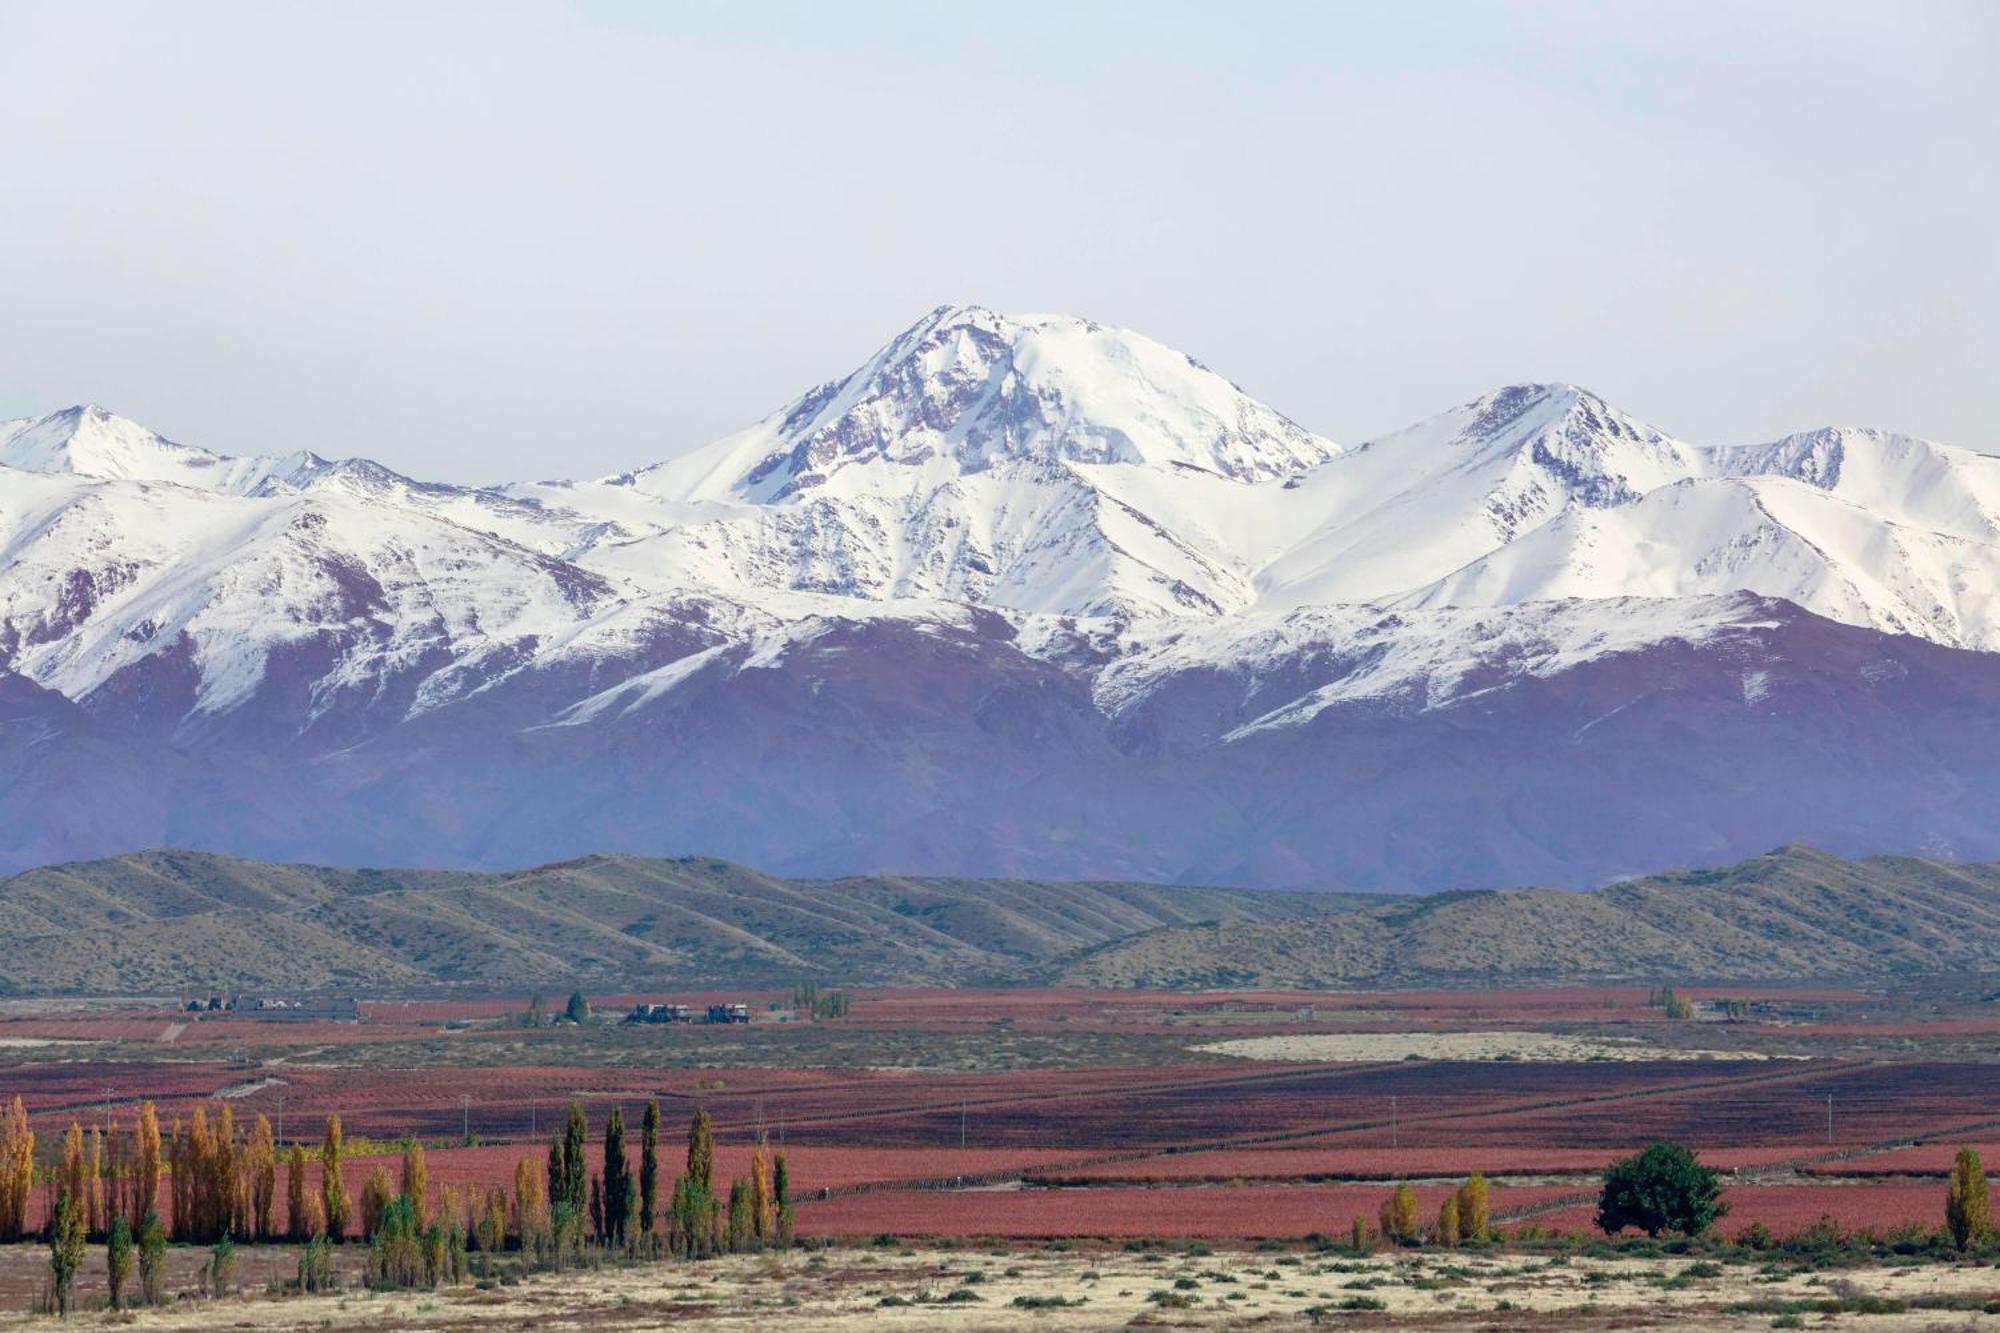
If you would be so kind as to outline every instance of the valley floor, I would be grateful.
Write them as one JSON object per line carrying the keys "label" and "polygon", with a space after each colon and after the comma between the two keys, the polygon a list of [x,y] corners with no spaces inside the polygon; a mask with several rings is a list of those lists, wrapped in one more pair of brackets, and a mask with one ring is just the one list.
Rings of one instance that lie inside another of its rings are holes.
{"label": "valley floor", "polygon": [[[344,1120],[349,1198],[377,1171],[396,1178],[406,1136],[424,1142],[432,1203],[451,1208],[543,1173],[550,1136],[573,1101],[587,1117],[586,1170],[598,1172],[609,1113],[662,1104],[661,1164],[677,1173],[696,1109],[711,1117],[717,1183],[747,1177],[759,1134],[785,1154],[801,1248],[781,1253],[523,1277],[512,1249],[483,1286],[389,1295],[362,1288],[363,1245],[336,1247],[342,1290],[330,1296],[279,1296],[298,1261],[289,1245],[241,1245],[228,1298],[200,1297],[204,1246],[171,1247],[162,1308],[108,1316],[102,1244],[89,1246],[71,1323],[168,1328],[642,1328],[693,1323],[722,1329],[1247,1327],[1710,1328],[2000,1326],[2000,1268],[1954,1262],[1934,1236],[1944,1217],[1947,1173],[1962,1146],[2000,1161],[2000,1016],[1987,977],[1916,991],[1683,987],[1698,1016],[1674,1019],[1646,987],[1354,992],[872,990],[845,996],[840,1017],[812,1021],[781,991],[600,996],[587,1022],[527,1025],[528,996],[364,1000],[356,1022],[265,1022],[153,1000],[0,1002],[0,1105],[22,1097],[40,1167],[27,1221],[39,1230],[68,1126],[129,1125],[147,1101],[165,1129],[229,1108],[239,1136],[259,1117],[313,1154],[328,1115]],[[1700,1255],[1607,1253],[1591,1228],[1600,1173],[1609,1162],[1661,1138],[1688,1145],[1720,1173],[1727,1213]],[[1498,1248],[1416,1249],[1360,1257],[1329,1246],[1408,1181],[1423,1224],[1473,1171],[1485,1175]],[[39,1244],[0,1247],[0,1326],[31,1320],[46,1288],[49,1250]],[[634,1003],[744,1001],[749,1024],[625,1024]],[[277,1172],[273,1216],[288,1217],[291,1184]],[[323,1168],[302,1162],[302,1182],[317,1195]]]}

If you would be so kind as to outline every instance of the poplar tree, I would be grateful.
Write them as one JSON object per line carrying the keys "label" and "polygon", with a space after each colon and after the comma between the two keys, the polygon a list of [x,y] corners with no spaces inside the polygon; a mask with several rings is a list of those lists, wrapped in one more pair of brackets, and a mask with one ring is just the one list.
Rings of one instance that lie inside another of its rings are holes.
{"label": "poplar tree", "polygon": [[238,1186],[240,1146],[237,1140],[232,1107],[225,1102],[221,1107],[212,1141],[209,1177],[213,1197],[210,1209],[213,1227],[207,1238],[213,1242],[247,1230]]}
{"label": "poplar tree", "polygon": [[82,1202],[66,1186],[59,1195],[50,1229],[51,1258],[50,1262],[51,1278],[59,1315],[67,1317],[73,1285],[85,1257],[86,1233]]}
{"label": "poplar tree", "polygon": [[112,1219],[107,1240],[106,1259],[106,1273],[110,1308],[115,1311],[121,1308],[124,1287],[129,1278],[133,1259],[133,1243],[130,1225],[124,1216],[120,1215]]}
{"label": "poplar tree", "polygon": [[753,1150],[750,1177],[748,1182],[752,1232],[759,1242],[775,1242],[777,1230],[776,1207],[772,1186],[770,1151],[767,1139],[760,1133]]}
{"label": "poplar tree", "polygon": [[86,1134],[86,1178],[85,1215],[88,1231],[93,1238],[108,1238],[109,1220],[105,1205],[105,1188],[104,1137],[95,1125]]}
{"label": "poplar tree", "polygon": [[0,1128],[0,1242],[18,1242],[28,1234],[27,1213],[33,1189],[35,1136],[32,1130],[21,1098],[17,1094]]}
{"label": "poplar tree", "polygon": [[636,1253],[643,1234],[640,1223],[639,1210],[640,1203],[638,1192],[628,1180],[624,1198],[624,1211],[619,1220],[619,1234],[626,1257],[633,1257]]}
{"label": "poplar tree", "polygon": [[1489,1233],[1489,1208],[1488,1185],[1482,1173],[1475,1172],[1457,1190],[1457,1201],[1460,1227],[1464,1237],[1470,1240],[1484,1240]]}
{"label": "poplar tree", "polygon": [[165,1223],[173,1235],[185,1238],[190,1228],[191,1199],[190,1186],[194,1174],[188,1133],[177,1116],[166,1141],[166,1180],[169,1197],[169,1213]]}
{"label": "poplar tree", "polygon": [[[385,1167],[377,1165],[364,1181],[360,1197],[359,1209],[362,1241],[373,1241],[381,1230],[389,1205],[398,1198],[395,1184]],[[410,1218],[414,1224],[414,1212]]]}
{"label": "poplar tree", "polygon": [[155,1106],[150,1100],[141,1105],[135,1137],[135,1159],[131,1182],[131,1195],[127,1207],[127,1215],[135,1231],[141,1228],[146,1216],[156,1210],[162,1169],[162,1153],[161,1136]]}
{"label": "poplar tree", "polygon": [[524,1253],[532,1252],[538,1261],[545,1257],[549,1237],[550,1221],[544,1183],[536,1174],[532,1159],[524,1157],[516,1163],[514,1230]]}
{"label": "poplar tree", "polygon": [[738,1177],[732,1182],[729,1196],[727,1221],[729,1248],[732,1253],[747,1253],[754,1247],[754,1219],[748,1182]]}
{"label": "poplar tree", "polygon": [[707,1110],[703,1107],[695,1113],[688,1134],[686,1164],[688,1177],[703,1190],[713,1195],[714,1189],[714,1145],[711,1119]]}
{"label": "poplar tree", "polygon": [[143,1297],[147,1304],[160,1304],[164,1296],[163,1283],[167,1244],[166,1230],[156,1212],[149,1210],[142,1220],[138,1238],[138,1263]]}
{"label": "poplar tree", "polygon": [[640,1228],[649,1238],[655,1229],[655,1220],[658,1204],[658,1137],[660,1125],[660,1114],[658,1100],[648,1100],[642,1120],[642,1137],[639,1179]]}
{"label": "poplar tree", "polygon": [[1946,1227],[1955,1246],[1962,1250],[1970,1248],[1985,1239],[1992,1229],[1992,1217],[1987,1178],[1978,1151],[1968,1146],[1957,1153],[1949,1178],[1945,1215]]}
{"label": "poplar tree", "polygon": [[197,1103],[190,1117],[184,1149],[175,1164],[174,1176],[182,1196],[182,1211],[175,1227],[176,1238],[185,1241],[212,1241],[220,1230],[214,1225],[212,1181],[210,1176],[214,1154],[214,1144],[205,1107]]}
{"label": "poplar tree", "polygon": [[587,1122],[580,1102],[572,1101],[569,1107],[563,1140],[562,1177],[560,1190],[551,1189],[551,1207],[566,1202],[573,1216],[582,1219],[586,1205],[587,1179]]}
{"label": "poplar tree", "polygon": [[791,1196],[789,1175],[785,1154],[781,1151],[775,1154],[773,1169],[773,1191],[777,1220],[777,1239],[780,1246],[789,1247],[794,1238],[795,1215]]}
{"label": "poplar tree", "polygon": [[344,1241],[350,1220],[349,1205],[342,1173],[343,1139],[341,1121],[336,1113],[328,1115],[322,1149],[323,1174],[322,1192],[326,1236],[336,1244]]}
{"label": "poplar tree", "polygon": [[402,1158],[400,1183],[402,1195],[410,1200],[417,1229],[422,1230],[428,1227],[430,1220],[428,1200],[428,1173],[422,1144],[413,1138],[406,1145]]}
{"label": "poplar tree", "polygon": [[308,1224],[308,1192],[306,1184],[306,1155],[302,1145],[294,1143],[287,1154],[287,1181],[288,1235],[293,1242],[303,1244],[313,1239],[315,1234]]}
{"label": "poplar tree", "polygon": [[[477,1221],[473,1231],[473,1238],[482,1254],[497,1253],[504,1249],[507,1232],[507,1212],[506,1195],[504,1189],[494,1189],[477,1209]],[[482,1260],[482,1272],[491,1271]]]}
{"label": "poplar tree", "polygon": [[275,1240],[274,1216],[276,1160],[276,1146],[271,1124],[267,1117],[260,1114],[254,1121],[249,1146],[246,1150],[244,1168],[248,1178],[248,1215],[244,1220],[245,1231],[259,1241]]}
{"label": "poplar tree", "polygon": [[1441,1204],[1435,1232],[1437,1244],[1447,1248],[1457,1247],[1461,1238],[1461,1225],[1457,1193],[1455,1193],[1446,1196]]}
{"label": "poplar tree", "polygon": [[73,1120],[64,1135],[57,1181],[57,1192],[68,1194],[80,1211],[86,1198],[84,1140],[82,1127]]}
{"label": "poplar tree", "polygon": [[599,1233],[608,1240],[621,1244],[626,1243],[625,1227],[632,1184],[624,1144],[624,1123],[622,1107],[614,1105],[606,1121],[602,1175],[602,1226]]}

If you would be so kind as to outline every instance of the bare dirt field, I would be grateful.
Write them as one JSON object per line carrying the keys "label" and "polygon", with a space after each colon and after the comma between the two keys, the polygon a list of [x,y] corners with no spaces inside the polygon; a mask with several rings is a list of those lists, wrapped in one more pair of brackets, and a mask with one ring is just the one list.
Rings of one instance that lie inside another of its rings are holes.
{"label": "bare dirt field", "polygon": [[1666,1059],[1697,1060],[1755,1060],[1772,1058],[1757,1052],[1651,1046],[1634,1039],[1603,1039],[1528,1031],[1472,1032],[1320,1033],[1243,1038],[1201,1045],[1197,1049],[1206,1054],[1275,1061],[1366,1062],[1409,1059],[1464,1061],[1514,1061],[1586,1062],[1609,1060],[1636,1061]]}

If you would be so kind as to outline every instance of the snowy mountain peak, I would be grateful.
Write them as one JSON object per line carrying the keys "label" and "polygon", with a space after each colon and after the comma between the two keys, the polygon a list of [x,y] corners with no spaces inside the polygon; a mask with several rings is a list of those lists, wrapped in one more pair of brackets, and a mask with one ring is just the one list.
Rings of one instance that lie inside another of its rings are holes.
{"label": "snowy mountain peak", "polygon": [[173,444],[137,423],[115,415],[94,404],[81,404],[38,418],[0,425],[0,465],[37,472],[70,473],[114,479],[156,479],[160,471],[202,465],[203,460],[221,461],[205,451]]}
{"label": "snowy mountain peak", "polygon": [[171,441],[138,423],[93,404],[81,404],[38,418],[0,424],[0,466],[41,473],[68,474],[110,481],[166,482],[227,494],[251,494],[269,486],[296,482],[328,465],[316,455],[304,451],[281,457],[234,457]]}
{"label": "snowy mountain peak", "polygon": [[1017,464],[1043,468],[1072,464],[1130,464],[1198,470],[1243,483],[1293,476],[1338,454],[1338,448],[1249,396],[1190,357],[1135,333],[1061,315],[1005,315],[977,306],[941,306],[890,341],[853,374],[822,385],[751,429],[686,458],[638,474],[641,488],[695,498],[782,502],[805,496],[857,468],[875,477],[885,467],[935,480]]}
{"label": "snowy mountain peak", "polygon": [[1684,473],[1695,465],[1696,451],[1575,385],[1557,383],[1509,385],[1414,429],[1443,425],[1452,427],[1440,440],[1446,447],[1475,452],[1483,456],[1518,455],[1573,482],[1576,499],[1585,504],[1623,503],[1633,497],[1635,485],[1642,489],[1665,479],[1666,473]]}
{"label": "snowy mountain peak", "polygon": [[364,494],[413,489],[442,495],[463,493],[459,487],[421,485],[367,458],[328,459],[308,450],[269,456],[231,456],[169,440],[142,425],[92,404],[74,406],[41,418],[0,423],[0,466],[49,474],[65,474],[107,481],[160,482],[234,496],[278,495],[313,489],[335,489]]}

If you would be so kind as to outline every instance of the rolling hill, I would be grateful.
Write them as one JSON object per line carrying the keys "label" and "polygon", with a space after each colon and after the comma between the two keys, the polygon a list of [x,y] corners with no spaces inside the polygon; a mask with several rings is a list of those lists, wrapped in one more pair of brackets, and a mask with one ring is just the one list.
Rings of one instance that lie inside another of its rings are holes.
{"label": "rolling hill", "polygon": [[508,873],[339,869],[264,863],[197,853],[158,851],[36,869],[0,882],[0,991],[15,993],[173,993],[183,986],[286,991],[369,988],[409,991],[448,985],[503,990],[572,983],[785,983],[805,976],[882,985],[1007,980],[1024,967],[1168,925],[1210,920],[1265,920],[1350,907],[1357,897],[1110,883],[1048,883],[881,877],[789,882],[723,861],[596,856]]}
{"label": "rolling hill", "polygon": [[356,870],[273,864],[185,852],[151,852],[37,869],[0,882],[0,993],[173,993],[185,985],[247,990],[420,992],[447,987],[505,991],[587,985],[783,984],[806,976],[835,984],[1054,984],[1088,986],[1329,988],[1593,981],[1864,980],[1993,970],[2000,953],[2000,866],[1895,858],[1847,861],[1807,847],[1788,847],[1723,869],[1646,877],[1593,892],[1534,890],[1452,892],[1403,898],[1147,885],[866,876],[832,880],[785,880],[720,860],[598,856],[511,872]]}
{"label": "rolling hill", "polygon": [[2000,971],[2000,864],[1958,864],[1911,858],[1842,859],[1809,847],[1790,846],[1725,868],[1652,876],[1589,892],[1528,890],[1445,893],[1379,903],[1357,911],[1284,921],[1226,922],[1167,928],[1094,947],[1044,970],[1049,980],[1077,985],[1314,987],[1515,984],[1549,981],[1726,981],[1879,980],[1930,973]]}

